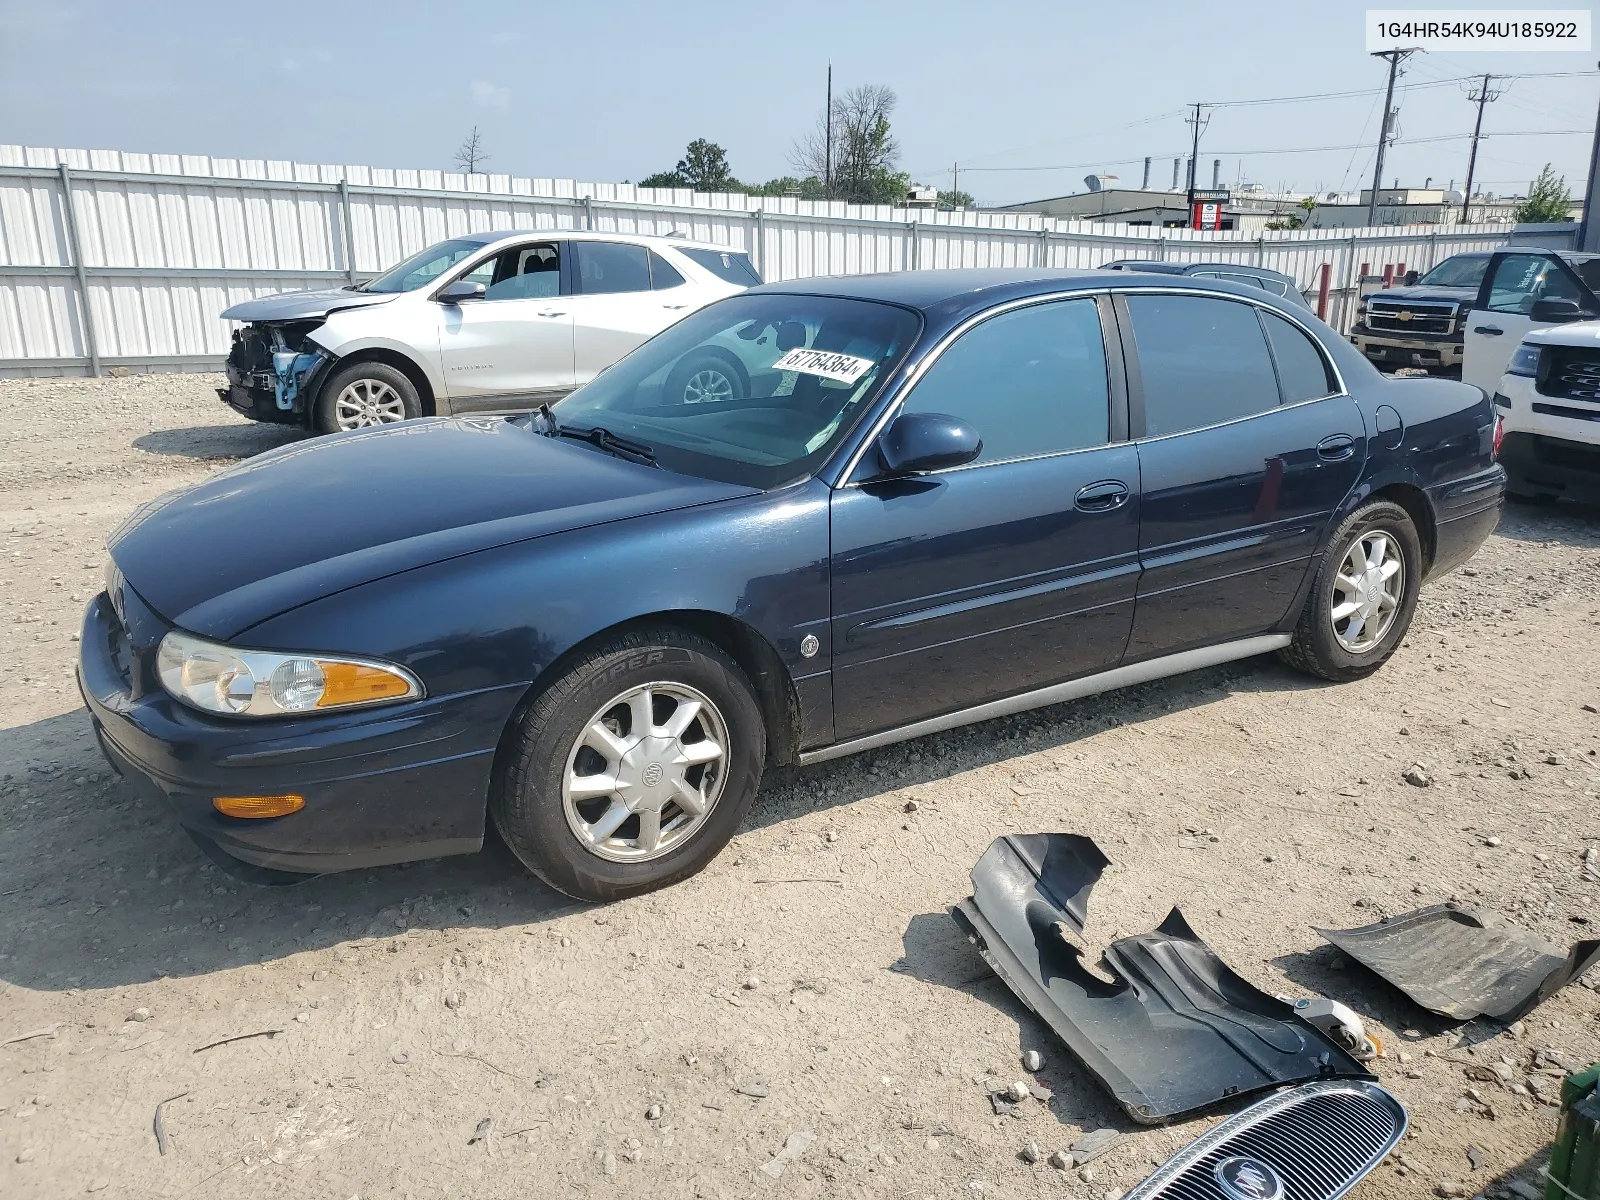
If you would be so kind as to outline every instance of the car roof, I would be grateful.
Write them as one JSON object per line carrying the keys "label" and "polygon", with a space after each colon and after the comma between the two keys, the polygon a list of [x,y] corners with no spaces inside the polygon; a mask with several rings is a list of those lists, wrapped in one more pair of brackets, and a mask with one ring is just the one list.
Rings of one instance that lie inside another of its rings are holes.
{"label": "car roof", "polygon": [[1006,301],[1067,290],[1115,287],[1119,289],[1150,287],[1224,291],[1258,302],[1281,299],[1258,289],[1222,280],[1126,271],[1113,278],[1100,269],[1002,268],[963,268],[842,276],[822,276],[761,285],[745,293],[824,295],[885,302],[925,311],[936,310],[956,316],[981,311]]}
{"label": "car roof", "polygon": [[529,238],[569,241],[597,240],[634,243],[659,247],[701,249],[724,253],[748,253],[743,248],[674,236],[623,232],[587,231],[560,229],[519,229],[521,230],[489,231],[464,235],[458,240],[473,241],[484,246],[504,241],[516,241]]}

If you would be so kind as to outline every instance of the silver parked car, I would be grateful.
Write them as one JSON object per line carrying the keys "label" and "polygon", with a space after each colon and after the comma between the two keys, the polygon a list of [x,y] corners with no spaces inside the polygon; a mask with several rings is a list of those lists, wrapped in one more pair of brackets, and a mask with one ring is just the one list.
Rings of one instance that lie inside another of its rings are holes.
{"label": "silver parked car", "polygon": [[[762,282],[745,252],[670,237],[561,231],[465,234],[433,245],[364,285],[280,294],[232,305],[221,316],[245,323],[234,332],[221,399],[249,418],[336,432],[434,414],[523,411],[562,397],[678,319],[711,302]],[[679,369],[664,386],[691,401],[740,398],[750,386],[737,355],[713,350]]]}

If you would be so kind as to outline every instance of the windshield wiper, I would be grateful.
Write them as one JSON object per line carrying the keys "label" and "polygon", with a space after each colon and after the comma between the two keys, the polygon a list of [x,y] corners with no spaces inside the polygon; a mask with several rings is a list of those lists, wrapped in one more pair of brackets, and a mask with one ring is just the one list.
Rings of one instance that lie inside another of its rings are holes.
{"label": "windshield wiper", "polygon": [[648,444],[623,438],[600,426],[583,429],[561,426],[555,423],[553,418],[547,417],[549,436],[565,437],[586,442],[617,457],[645,465],[657,466],[655,452]]}

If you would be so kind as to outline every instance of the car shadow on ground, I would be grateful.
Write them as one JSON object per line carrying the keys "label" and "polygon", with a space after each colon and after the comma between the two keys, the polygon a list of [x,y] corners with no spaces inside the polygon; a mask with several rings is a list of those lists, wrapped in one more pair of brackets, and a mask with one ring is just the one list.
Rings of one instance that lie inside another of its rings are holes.
{"label": "car shadow on ground", "polygon": [[138,450],[157,455],[183,457],[205,461],[247,458],[310,437],[309,431],[296,426],[259,424],[192,427],[152,431],[136,437],[131,444]]}
{"label": "car shadow on ground", "polygon": [[80,710],[0,733],[0,979],[34,990],[106,989],[166,976],[200,975],[374,937],[431,936],[437,931],[525,925],[588,908],[542,885],[492,836],[479,854],[314,878],[288,887],[260,887],[234,880],[206,860],[159,801],[148,801],[114,774],[98,752],[86,713]]}
{"label": "car shadow on ground", "polygon": [[808,767],[787,767],[769,771],[760,798],[742,828],[748,830],[791,820],[808,811],[846,805],[888,791],[910,788],[1022,756],[1062,750],[1111,729],[1216,702],[1236,693],[1305,691],[1335,686],[1291,670],[1270,656],[1261,656],[963,727]]}
{"label": "car shadow on ground", "polygon": [[1499,535],[1523,543],[1546,544],[1550,543],[1576,547],[1600,547],[1600,507],[1564,501],[1545,504],[1509,502],[1503,507],[1496,531]]}
{"label": "car shadow on ground", "polygon": [[[108,988],[166,976],[200,975],[374,937],[532,924],[588,908],[546,887],[526,872],[492,833],[480,853],[319,877],[288,887],[259,887],[230,878],[205,858],[159,801],[145,799],[110,770],[95,743],[86,712],[79,710],[0,732],[0,885],[0,979],[31,989]],[[1221,699],[1235,690],[1323,687],[1266,659],[1242,662],[941,734],[813,768],[774,771],[744,828],[748,830],[1016,756],[1069,745],[1106,729]],[[1070,1120],[1074,1095],[1057,1107]]]}

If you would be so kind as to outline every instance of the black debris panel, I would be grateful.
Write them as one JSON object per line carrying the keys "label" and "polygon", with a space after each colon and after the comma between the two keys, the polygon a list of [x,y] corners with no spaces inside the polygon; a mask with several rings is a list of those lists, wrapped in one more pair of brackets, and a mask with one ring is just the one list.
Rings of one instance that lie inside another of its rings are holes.
{"label": "black debris panel", "polygon": [[972,871],[973,897],[952,908],[952,915],[993,969],[1107,1089],[1136,1122],[1157,1123],[1286,1085],[1321,1079],[1374,1079],[1349,1053],[1295,1014],[1291,1005],[1261,992],[1225,965],[1175,908],[1156,931],[1113,942],[1103,953],[1104,978],[1087,967],[1073,938],[1085,932],[1089,894],[1110,862],[1093,841],[1079,834],[1005,835],[991,844]]}
{"label": "black debris panel", "polygon": [[1526,931],[1511,926],[1496,914],[1478,912],[1446,904],[1427,907],[1359,928],[1344,930],[1316,930],[1324,939],[1397,988],[1423,1008],[1460,1021],[1485,1016],[1506,1022],[1515,1021],[1600,961],[1600,940],[1582,940],[1565,953]]}

